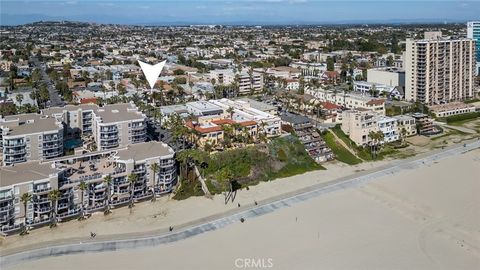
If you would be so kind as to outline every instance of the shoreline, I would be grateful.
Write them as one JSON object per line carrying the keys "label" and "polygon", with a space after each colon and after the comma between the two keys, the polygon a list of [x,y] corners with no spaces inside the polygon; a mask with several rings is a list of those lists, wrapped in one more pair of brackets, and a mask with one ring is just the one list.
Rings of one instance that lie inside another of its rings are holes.
{"label": "shoreline", "polygon": [[[197,219],[190,222],[175,226],[175,230],[171,233],[165,233],[165,228],[153,231],[145,231],[133,233],[102,235],[94,240],[85,240],[85,238],[73,238],[63,239],[65,245],[76,243],[75,245],[81,245],[98,244],[103,242],[114,241],[115,238],[121,241],[127,241],[132,238],[143,236],[143,238],[156,237],[151,234],[153,233],[158,237],[166,237],[182,232],[177,230],[180,229],[188,230],[188,228],[195,228],[200,223],[210,220],[210,223],[215,222],[215,217],[221,216],[226,217],[234,217],[238,221],[238,216],[242,213],[259,209],[270,203],[280,202],[283,200],[297,196],[303,196],[311,192],[319,192],[330,187],[338,185],[341,188],[347,188],[349,184],[357,182],[357,184],[366,180],[368,181],[380,176],[385,175],[386,170],[395,173],[396,168],[399,171],[405,170],[405,165],[410,165],[425,159],[434,162],[439,159],[464,152],[468,149],[475,149],[480,147],[480,142],[476,141],[470,142],[466,148],[459,144],[418,155],[409,159],[386,162],[382,165],[376,166],[369,170],[365,170],[341,177],[331,181],[322,182],[277,195],[268,197],[267,199],[258,201],[258,206],[252,204],[241,208],[235,208],[212,215]],[[59,246],[59,241],[54,240],[49,242],[42,242],[38,244],[20,246],[16,248],[3,249],[2,254],[2,264],[9,265],[6,261],[16,254],[25,254],[33,250],[46,249],[51,249]],[[289,179],[278,179],[270,183],[285,180]],[[35,232],[31,234],[35,237]],[[44,247],[47,245],[51,247]]]}

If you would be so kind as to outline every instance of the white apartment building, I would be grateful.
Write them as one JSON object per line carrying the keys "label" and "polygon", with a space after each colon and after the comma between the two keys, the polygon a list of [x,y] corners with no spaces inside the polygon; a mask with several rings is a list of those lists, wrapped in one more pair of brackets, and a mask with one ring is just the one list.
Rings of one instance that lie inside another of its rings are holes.
{"label": "white apartment building", "polygon": [[146,140],[146,116],[138,110],[133,103],[127,103],[125,104],[115,104],[99,108],[94,113],[93,132],[98,151],[115,148],[143,142]]}
{"label": "white apartment building", "polygon": [[386,97],[396,98],[401,99],[404,95],[399,91],[397,87],[393,86],[389,86],[384,84],[368,82],[364,81],[354,81],[353,88],[354,91],[359,93],[363,95],[368,95],[373,91],[378,93],[378,95],[382,95]]}
{"label": "white apartment building", "polygon": [[467,38],[472,39],[476,42],[476,75],[480,75],[480,21],[470,21],[472,22],[467,22]]}
{"label": "white apartment building", "polygon": [[404,92],[405,82],[405,70],[393,67],[386,67],[384,68],[373,68],[367,70],[367,82],[385,85],[398,88],[402,93]]}
{"label": "white apartment building", "polygon": [[244,94],[248,94],[252,92],[259,92],[263,90],[264,82],[262,73],[253,72],[251,77],[247,71],[243,71],[239,73],[230,72],[232,73],[225,73],[223,79],[223,83],[227,85],[229,84],[238,83],[238,90],[240,95]]}
{"label": "white apartment building", "polygon": [[473,96],[473,88],[474,84],[473,77],[475,73],[475,42],[471,39],[450,39],[442,37],[440,32],[425,32],[425,39],[419,40],[406,39],[406,50],[404,62],[406,73],[406,86],[405,98],[409,101],[419,101],[430,105],[463,100]]}
{"label": "white apartment building", "polygon": [[[105,210],[108,206],[117,207],[128,204],[132,201],[139,201],[171,192],[176,183],[177,177],[173,149],[161,142],[146,142],[111,150],[58,158],[44,162],[35,161],[18,164],[12,167],[0,167],[0,229],[0,233],[7,234],[18,232],[26,220],[28,226],[37,227],[50,223],[51,219],[50,215],[55,206],[48,197],[48,193],[53,190],[58,190],[61,195],[57,202],[56,213],[60,220],[80,216],[82,207],[85,213]],[[26,192],[32,195],[32,201],[27,203],[26,210],[19,198]],[[128,176],[133,174],[137,176],[137,182],[129,183]],[[81,182],[87,183],[87,189],[82,191],[78,187]],[[152,164],[157,164],[158,170],[152,170]],[[112,177],[109,183],[104,181],[107,176]]]}
{"label": "white apartment building", "polygon": [[319,88],[315,89],[306,89],[305,94],[311,95],[321,102],[329,102],[350,109],[362,109],[371,110],[383,115],[385,115],[385,99],[379,98],[375,98],[364,95],[361,95],[344,92],[323,89]]}
{"label": "white apartment building", "polygon": [[44,160],[54,158],[63,155],[63,124],[55,118],[37,114],[23,114],[21,115],[15,115],[4,117],[0,117],[0,148],[1,156],[0,163],[4,165],[11,165],[32,160]]}
{"label": "white apartment building", "polygon": [[298,69],[300,69],[303,76],[316,77],[320,77],[323,73],[327,71],[327,67],[326,63],[312,63],[298,62],[294,62],[290,64],[290,67]]}
{"label": "white apartment building", "polygon": [[406,115],[399,115],[395,116],[392,117],[397,120],[397,124],[399,135],[402,135],[402,129],[405,129],[405,136],[412,136],[417,134],[416,119],[413,117]]}
{"label": "white apartment building", "polygon": [[0,117],[0,144],[1,160],[3,165],[10,165],[23,162],[37,160],[46,160],[63,156],[64,152],[64,142],[68,139],[83,135],[92,136],[97,150],[104,150],[142,142],[146,141],[146,116],[138,110],[132,102],[123,104],[117,104],[100,107],[94,104],[74,106],[54,107],[43,110],[40,115],[35,113]]}
{"label": "white apartment building", "polygon": [[240,72],[235,72],[231,69],[221,69],[209,71],[210,79],[214,79],[217,84],[229,85],[231,84],[238,83],[239,93],[240,95],[244,94],[248,94],[252,91],[259,92],[263,90],[264,82],[263,73],[254,71],[251,76],[245,69]]}
{"label": "white apartment building", "polygon": [[124,103],[122,104],[113,104],[102,107],[94,104],[84,104],[76,106],[70,105],[63,107],[55,107],[42,110],[42,114],[54,117],[65,124],[67,130],[66,135],[69,137],[81,134],[84,135],[92,135],[96,145],[97,150],[104,150],[136,143],[144,142],[146,139],[146,116],[132,103]]}
{"label": "white apartment building", "polygon": [[387,117],[368,110],[348,110],[342,112],[342,123],[341,128],[343,132],[349,136],[349,138],[359,146],[368,146],[373,142],[370,136],[369,137],[370,132],[376,132],[381,131],[385,137],[381,143],[386,143],[396,141],[399,139],[399,135],[396,118]]}

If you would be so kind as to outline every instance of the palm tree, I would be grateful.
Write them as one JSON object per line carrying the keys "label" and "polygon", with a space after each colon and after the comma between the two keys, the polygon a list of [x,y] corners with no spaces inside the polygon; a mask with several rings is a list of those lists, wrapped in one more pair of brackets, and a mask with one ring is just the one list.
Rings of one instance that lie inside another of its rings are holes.
{"label": "palm tree", "polygon": [[401,132],[402,144],[402,146],[405,142],[407,131],[404,126],[403,128],[402,126]]}
{"label": "palm tree", "polygon": [[230,118],[231,119],[232,119],[234,112],[234,108],[233,107],[229,107],[226,111],[228,114],[229,112]]}
{"label": "palm tree", "polygon": [[155,189],[156,185],[156,176],[160,169],[160,168],[159,164],[155,162],[156,163],[151,164],[150,167],[153,173],[152,191],[152,201],[155,201],[156,199]]}
{"label": "palm tree", "polygon": [[133,207],[134,205],[134,196],[133,198],[134,192],[134,185],[138,180],[139,178],[137,174],[133,174],[133,173],[128,176],[128,181],[130,184],[130,201],[129,208]]}
{"label": "palm tree", "polygon": [[56,215],[57,213],[58,201],[61,195],[61,192],[57,189],[53,189],[55,190],[51,190],[48,194],[48,198],[51,202],[52,207],[51,208],[51,223],[50,227],[55,227],[57,224],[57,220]]}
{"label": "palm tree", "polygon": [[81,192],[80,199],[81,197],[81,215],[79,219],[80,220],[84,219],[84,193],[88,188],[88,186],[85,181],[81,181],[78,186]]}
{"label": "palm tree", "polygon": [[106,190],[107,194],[106,201],[106,206],[104,214],[108,214],[111,213],[110,208],[110,198],[111,196],[110,187],[113,179],[112,178],[110,175],[107,175],[104,177],[103,184],[106,185]]}
{"label": "palm tree", "polygon": [[20,199],[23,204],[24,208],[24,213],[25,211],[24,218],[24,222],[21,234],[27,234],[27,226],[26,228],[27,222],[27,203],[31,201],[32,200],[32,196],[29,192],[22,194],[21,198]]}
{"label": "palm tree", "polygon": [[372,131],[370,131],[368,135],[368,136],[371,140],[370,145],[370,150],[372,157],[373,159],[374,157],[374,147],[376,142],[377,134],[376,132]]}
{"label": "palm tree", "polygon": [[19,104],[21,107],[22,103],[24,97],[23,94],[17,94],[15,98],[16,98],[16,100]]}

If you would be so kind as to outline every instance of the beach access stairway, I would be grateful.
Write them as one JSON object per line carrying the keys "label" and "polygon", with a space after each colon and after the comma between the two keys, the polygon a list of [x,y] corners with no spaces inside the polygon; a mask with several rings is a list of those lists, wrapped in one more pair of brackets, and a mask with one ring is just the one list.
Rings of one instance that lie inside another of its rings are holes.
{"label": "beach access stairway", "polygon": [[201,175],[196,165],[194,165],[194,171],[197,178],[200,182],[202,187],[202,189],[206,197],[211,198],[212,196],[210,192],[209,191],[204,179]]}

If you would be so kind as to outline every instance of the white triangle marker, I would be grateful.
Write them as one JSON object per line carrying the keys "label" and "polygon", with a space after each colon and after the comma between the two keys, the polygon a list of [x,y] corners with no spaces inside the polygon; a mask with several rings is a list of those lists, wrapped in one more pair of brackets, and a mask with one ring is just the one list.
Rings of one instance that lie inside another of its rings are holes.
{"label": "white triangle marker", "polygon": [[138,61],[143,72],[151,88],[152,90],[166,62],[166,60],[163,61],[154,65],[151,65],[142,61],[138,60]]}

